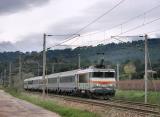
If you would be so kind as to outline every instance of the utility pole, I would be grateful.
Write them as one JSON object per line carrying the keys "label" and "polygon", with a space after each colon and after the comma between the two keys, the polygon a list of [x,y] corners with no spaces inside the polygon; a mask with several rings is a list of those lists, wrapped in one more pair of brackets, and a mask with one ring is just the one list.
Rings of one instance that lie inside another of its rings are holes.
{"label": "utility pole", "polygon": [[45,79],[46,65],[46,34],[44,32],[43,39],[43,86],[42,90],[43,88],[43,94],[42,92],[43,99],[45,97],[45,93],[46,83]]}
{"label": "utility pole", "polygon": [[147,95],[148,81],[148,72],[147,74],[148,68],[148,45],[146,44],[148,44],[147,40],[148,42],[148,37],[149,36],[145,35],[145,75],[144,79],[145,85],[145,105],[147,102]]}
{"label": "utility pole", "polygon": [[4,79],[3,83],[4,81],[4,86],[6,86],[6,69],[4,69],[4,76],[3,79],[4,77],[3,81]]}
{"label": "utility pole", "polygon": [[1,85],[3,85],[3,75],[1,71]]}
{"label": "utility pole", "polygon": [[12,80],[11,76],[12,68],[12,63],[10,61],[9,66],[9,87],[12,87]]}
{"label": "utility pole", "polygon": [[117,64],[117,89],[119,89],[119,64]]}
{"label": "utility pole", "polygon": [[[146,34],[143,36],[137,36],[140,37],[144,37],[145,39],[145,73],[144,77],[145,89],[145,97],[144,102],[147,103],[147,91],[148,85],[147,87],[148,83],[148,47],[147,42],[148,44],[147,39],[148,41],[148,35]],[[136,36],[111,36],[111,38],[113,38],[117,40],[122,41],[114,37],[138,37]]]}
{"label": "utility pole", "polygon": [[[47,84],[46,88],[47,98],[48,96],[48,77],[46,77],[46,86]],[[46,74],[48,74],[48,70],[46,65]]]}
{"label": "utility pole", "polygon": [[22,77],[22,66],[21,55],[19,55],[19,78],[21,81]]}
{"label": "utility pole", "polygon": [[21,58],[22,60],[21,55],[19,55],[19,79],[20,83],[19,81],[20,85],[20,89],[21,89],[23,84],[22,81],[22,62]]}
{"label": "utility pole", "polygon": [[80,58],[80,54],[78,54],[78,69],[82,68],[81,67],[80,62],[81,61]]}
{"label": "utility pole", "polygon": [[37,62],[38,71],[37,72],[38,77],[39,75],[39,70],[40,72],[39,66],[40,68],[39,62]]}
{"label": "utility pole", "polygon": [[[68,36],[66,35],[52,35],[48,34],[50,35],[44,33],[43,36],[43,89],[42,87],[43,92],[42,95],[44,99],[45,95],[46,83],[45,77],[46,65],[46,37],[51,36]],[[78,34],[73,34],[71,35],[76,35],[81,36]],[[47,50],[51,48],[50,46],[48,49],[47,47]]]}

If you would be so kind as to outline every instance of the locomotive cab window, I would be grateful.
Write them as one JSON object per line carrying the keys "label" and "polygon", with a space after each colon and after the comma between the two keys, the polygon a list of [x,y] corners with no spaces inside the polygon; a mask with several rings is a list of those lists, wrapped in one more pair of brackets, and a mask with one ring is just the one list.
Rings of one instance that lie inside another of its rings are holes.
{"label": "locomotive cab window", "polygon": [[113,78],[114,76],[114,72],[105,72],[105,74],[104,74],[107,79],[108,77]]}
{"label": "locomotive cab window", "polygon": [[113,78],[114,76],[114,72],[93,72],[93,75],[92,76],[96,78]]}
{"label": "locomotive cab window", "polygon": [[93,77],[103,77],[103,75],[104,77],[103,72],[93,72]]}

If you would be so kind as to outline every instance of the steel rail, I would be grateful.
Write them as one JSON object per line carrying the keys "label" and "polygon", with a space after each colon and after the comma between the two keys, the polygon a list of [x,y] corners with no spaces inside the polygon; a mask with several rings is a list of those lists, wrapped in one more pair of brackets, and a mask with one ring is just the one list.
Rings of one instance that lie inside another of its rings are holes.
{"label": "steel rail", "polygon": [[144,108],[146,107],[142,108],[143,106],[139,107],[141,106],[137,107],[139,106],[135,105],[134,106],[130,104],[128,105],[121,103],[119,104],[111,102],[113,101],[109,102],[105,101],[100,101],[88,99],[72,98],[68,97],[64,97],[63,96],[64,100],[75,102],[81,103],[94,105],[96,106],[105,107],[103,108],[110,106],[108,107],[113,107],[121,109],[129,110],[139,112],[141,114],[149,115],[153,115],[159,117],[160,117],[160,111],[156,111],[149,108],[148,109]]}
{"label": "steel rail", "polygon": [[[108,107],[113,107],[121,110],[125,110],[129,111],[138,112],[137,114],[142,115],[152,115],[156,117],[160,117],[160,107],[159,105],[149,104],[145,104],[138,102],[127,101],[121,100],[112,99],[107,101],[105,100],[106,101],[100,100],[90,99],[78,97],[67,96],[62,95],[48,94],[48,97],[53,98],[60,98],[64,100],[74,102],[86,104],[89,104],[93,106],[97,106],[105,108]],[[38,93],[34,93],[33,92],[31,93],[36,94]]]}
{"label": "steel rail", "polygon": [[130,104],[128,103],[133,104],[135,104],[139,106],[150,107],[155,108],[159,108],[160,110],[160,105],[154,104],[147,104],[140,102],[127,101],[123,99],[111,99],[110,101],[114,102],[125,103]]}

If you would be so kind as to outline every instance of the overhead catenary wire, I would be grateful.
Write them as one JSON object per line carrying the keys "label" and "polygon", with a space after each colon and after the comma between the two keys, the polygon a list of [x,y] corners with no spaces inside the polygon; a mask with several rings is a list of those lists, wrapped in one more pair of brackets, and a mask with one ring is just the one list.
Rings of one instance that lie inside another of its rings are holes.
{"label": "overhead catenary wire", "polygon": [[[159,8],[160,8],[160,4],[158,4],[158,5],[140,14],[129,19],[119,24],[114,26],[108,30],[121,26],[122,25],[124,25],[142,16],[144,16],[150,12],[151,12],[156,9]],[[146,21],[146,16],[145,19]],[[143,23],[144,25],[144,20]]]}
{"label": "overhead catenary wire", "polygon": [[[107,30],[113,29],[117,27],[121,26],[130,22],[131,21],[136,19],[137,18],[147,14],[148,13],[160,7],[160,4],[146,11],[141,14],[131,18],[128,20],[124,22],[114,26],[111,28]],[[149,24],[154,22],[160,19],[160,17],[158,18],[157,18],[151,21],[145,23],[145,22],[144,20],[142,24],[127,30],[128,31],[122,32],[122,28],[121,30],[121,34],[120,32],[118,35],[115,36],[118,36],[124,34],[128,32],[130,32],[137,29]],[[126,42],[116,38],[116,40],[117,40],[123,43],[124,42]],[[96,33],[88,34],[89,35],[96,34],[97,33],[96,31]],[[106,39],[103,40],[99,42],[102,42],[106,40]],[[159,30],[155,30],[157,31],[160,31],[160,29]],[[149,33],[151,32],[148,32],[145,34]],[[98,34],[99,33],[100,33],[102,32],[98,32]],[[151,31],[154,32],[155,32],[155,31]],[[86,34],[85,36],[87,36]]]}
{"label": "overhead catenary wire", "polygon": [[[160,17],[159,17],[157,18],[156,18],[153,20],[147,22],[139,25],[135,27],[129,29],[124,32],[122,32],[116,35],[117,36],[130,32],[142,27],[150,24],[159,20],[160,20]],[[156,29],[158,30],[151,31],[144,34],[149,34],[160,31],[160,29]],[[113,38],[121,42],[126,42],[121,40],[119,40],[121,39]],[[141,34],[143,33],[139,34],[139,35],[143,35]],[[102,41],[103,41],[103,40],[102,39]]]}
{"label": "overhead catenary wire", "polygon": [[[150,12],[151,12],[156,9],[160,7],[160,4],[142,13],[141,14],[131,18],[129,20],[125,21],[124,22],[114,26],[111,28],[107,30],[110,30],[119,26],[121,26],[130,22],[131,21],[136,19],[137,18],[147,14]],[[119,34],[123,34],[129,32],[138,28],[143,27],[143,25],[147,25],[148,24],[143,22],[143,24],[139,25],[138,26],[128,30],[126,31],[128,32],[124,31],[126,32],[122,32]],[[76,39],[74,38],[76,37],[69,38],[71,37],[68,38],[62,42],[53,46],[50,47],[50,48],[60,45],[73,39]],[[96,19],[100,18],[99,17],[102,18],[100,16],[94,20],[90,23],[89,24],[85,26],[85,28],[84,27],[75,33],[77,33],[81,31],[88,27],[88,26],[92,24],[92,22],[95,23],[93,22],[97,20]],[[125,1],[121,1],[117,4],[116,5],[116,6],[112,8],[115,8],[121,4],[121,3]],[[81,37],[84,36],[95,34],[98,32],[90,34],[85,35],[81,35]],[[103,14],[101,16],[103,17],[104,14],[107,15],[105,13]],[[149,24],[153,22],[148,22]],[[109,12],[111,10],[110,8]],[[75,42],[77,40],[73,41]],[[158,20],[160,19],[155,19]],[[99,31],[98,33],[100,33]],[[103,40],[102,41],[103,43]]]}
{"label": "overhead catenary wire", "polygon": [[[126,0],[122,0],[119,2],[110,9],[108,10],[104,13],[89,23],[83,27],[79,30],[74,33],[74,34],[78,34],[79,33],[83,30],[90,26],[91,25],[96,22],[104,16],[108,14],[116,8]],[[68,36],[70,37],[68,37],[62,42],[58,44],[54,45],[48,48],[53,48],[54,47],[62,44],[73,39],[74,38],[76,37]]]}
{"label": "overhead catenary wire", "polygon": [[[131,31],[130,32],[137,29],[143,27],[144,26],[150,24],[156,21],[160,20],[160,17],[153,20],[145,23],[143,22],[143,24],[137,26],[127,30],[128,31],[122,32],[117,35],[121,35]],[[160,7],[160,5],[158,5],[156,7],[151,8],[151,9],[145,12],[143,14],[139,15],[131,19],[134,20],[135,18],[137,18],[149,12],[150,12],[156,9],[155,9]],[[66,40],[61,43],[57,44],[51,47],[54,47],[62,44],[73,39],[76,37],[70,38],[70,39]],[[121,42],[126,42],[119,39],[116,39],[117,40]],[[130,20],[127,21],[123,23],[127,23],[130,22]],[[102,42],[105,41],[106,39],[102,40]],[[119,24],[122,25],[122,24]],[[81,30],[78,30],[81,31]],[[76,40],[74,41],[75,42]],[[118,25],[117,25],[118,26]],[[87,27],[86,27],[87,28]],[[82,36],[83,36],[83,35]],[[115,39],[115,38],[114,38]]]}
{"label": "overhead catenary wire", "polygon": [[133,31],[137,29],[145,26],[157,21],[160,20],[160,17],[159,17],[155,19],[142,24],[135,27],[131,28],[124,32],[118,34],[117,36],[120,35]]}
{"label": "overhead catenary wire", "polygon": [[[145,23],[143,21],[143,23],[139,25],[129,29],[116,35],[117,36],[127,33],[133,31],[137,29],[145,26],[157,21],[160,20],[160,17],[157,18],[156,18],[153,20],[149,21]],[[149,12],[150,10],[150,12],[155,9],[160,7],[160,5],[159,5],[147,11]],[[117,39],[118,40],[122,42],[124,42],[124,41]],[[129,22],[130,21],[126,21],[125,23]],[[103,39],[102,42],[104,41]],[[145,13],[147,13],[146,11]],[[140,16],[140,15],[139,14],[139,16]],[[137,15],[137,17],[138,17],[138,16]],[[135,18],[136,18],[136,17],[135,16]]]}
{"label": "overhead catenary wire", "polygon": [[[115,34],[115,38],[117,36],[119,36],[126,33],[133,31],[137,29],[145,26],[157,21],[160,20],[160,17],[157,17],[159,18],[155,18],[154,20],[149,21],[145,23],[143,23],[139,25],[129,29],[123,32],[116,35]],[[141,33],[141,35],[142,35],[142,34]]]}
{"label": "overhead catenary wire", "polygon": [[[118,41],[122,43],[126,43],[126,41],[124,41],[119,38],[108,38],[98,41],[99,40],[89,41],[86,43],[91,42],[93,42],[91,43],[96,42],[96,44],[99,44],[107,40],[108,39],[113,39]],[[69,45],[72,46],[84,46],[82,45]],[[138,48],[140,50],[140,52],[142,48]],[[133,36],[129,36],[127,37],[131,37]],[[147,34],[146,32],[145,34]],[[141,35],[142,35],[142,34],[141,33]],[[138,36],[137,35],[137,37],[138,37]],[[75,43],[75,40],[74,41]],[[137,48],[136,48],[136,49],[137,49]]]}
{"label": "overhead catenary wire", "polygon": [[121,1],[117,3],[117,4],[107,11],[95,19],[85,26],[76,32],[77,33],[78,33],[85,29],[100,19],[104,16],[108,14],[113,10],[116,8],[126,0],[121,0]]}
{"label": "overhead catenary wire", "polygon": [[[160,4],[157,5],[150,9],[138,15],[128,19],[129,20],[127,20],[123,22],[113,26],[110,28],[106,30],[104,31],[106,31],[119,27],[120,25],[122,29],[122,26],[136,19],[149,13],[157,9],[158,8],[160,8]],[[102,33],[100,32],[97,32],[93,33],[85,35],[83,36],[93,35],[93,34]],[[145,19],[146,21],[146,16]],[[144,20],[143,23],[144,25]],[[84,35],[80,35],[82,36]]]}
{"label": "overhead catenary wire", "polygon": [[160,29],[155,29],[157,30],[153,30],[146,33],[147,34],[152,34],[156,32],[160,32]]}

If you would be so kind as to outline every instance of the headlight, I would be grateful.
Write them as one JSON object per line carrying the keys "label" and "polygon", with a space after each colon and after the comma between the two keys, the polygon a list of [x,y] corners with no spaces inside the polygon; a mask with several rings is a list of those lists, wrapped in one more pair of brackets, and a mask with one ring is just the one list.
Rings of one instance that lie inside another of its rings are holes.
{"label": "headlight", "polygon": [[113,86],[113,84],[109,84],[109,86]]}
{"label": "headlight", "polygon": [[102,86],[100,84],[96,84],[96,86]]}

